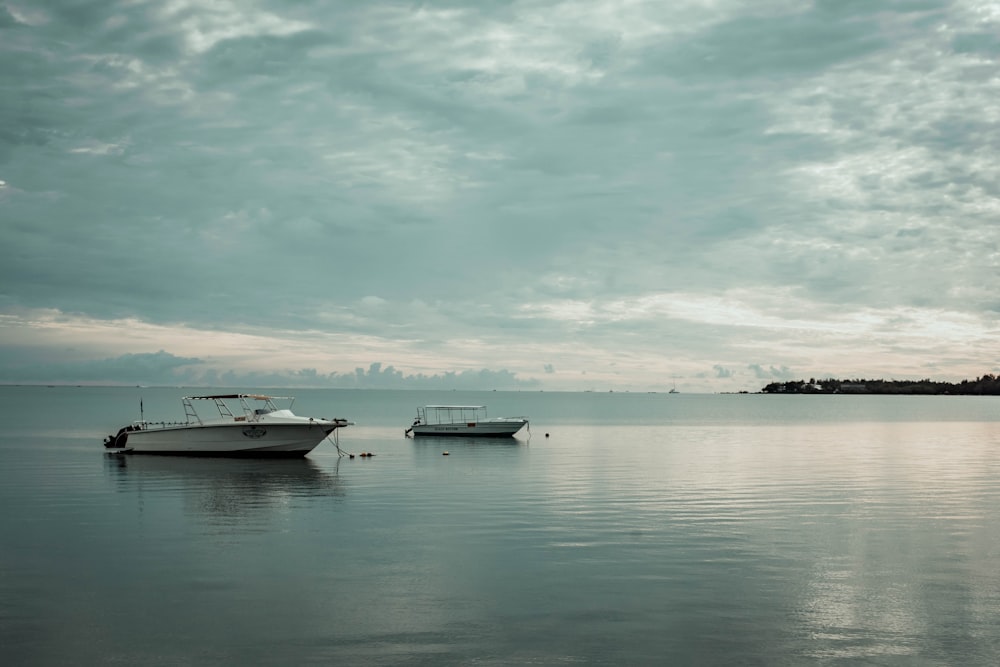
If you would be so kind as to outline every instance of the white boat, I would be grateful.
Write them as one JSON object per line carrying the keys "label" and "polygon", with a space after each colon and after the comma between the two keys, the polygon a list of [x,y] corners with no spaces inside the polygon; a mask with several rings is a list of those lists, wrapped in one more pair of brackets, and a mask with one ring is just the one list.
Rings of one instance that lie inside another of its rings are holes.
{"label": "white boat", "polygon": [[[290,410],[295,398],[249,394],[216,395],[184,397],[182,401],[186,418],[185,422],[155,422],[142,419],[122,428],[114,435],[109,435],[104,442],[109,453],[225,456],[275,456],[288,457],[305,456],[332,433],[336,436],[336,430],[353,423],[341,418],[328,419],[297,416]],[[194,404],[203,401],[214,407],[212,418],[201,417]],[[288,401],[287,407],[279,410],[274,400]]]}
{"label": "white boat", "polygon": [[444,405],[430,405],[417,408],[417,416],[412,425],[405,431],[405,435],[422,436],[511,437],[530,422],[527,417],[504,417],[488,418],[486,406]]}

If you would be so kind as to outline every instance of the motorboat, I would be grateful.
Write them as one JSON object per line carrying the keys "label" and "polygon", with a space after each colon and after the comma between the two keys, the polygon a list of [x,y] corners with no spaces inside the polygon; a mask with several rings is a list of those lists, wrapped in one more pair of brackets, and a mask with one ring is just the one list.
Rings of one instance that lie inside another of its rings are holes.
{"label": "motorboat", "polygon": [[[110,454],[200,455],[215,456],[267,456],[290,457],[305,456],[332,433],[336,444],[336,430],[353,423],[343,418],[315,418],[295,415],[290,408],[295,398],[252,394],[223,394],[181,398],[185,413],[185,422],[157,422],[141,419],[121,428],[118,432],[105,438],[104,444]],[[196,404],[213,413],[208,419],[198,412]],[[279,408],[275,401],[288,401],[287,407]]]}
{"label": "motorboat", "polygon": [[417,408],[417,416],[411,426],[405,430],[405,435],[422,436],[511,437],[530,422],[527,417],[488,417],[486,406],[452,405],[430,405]]}

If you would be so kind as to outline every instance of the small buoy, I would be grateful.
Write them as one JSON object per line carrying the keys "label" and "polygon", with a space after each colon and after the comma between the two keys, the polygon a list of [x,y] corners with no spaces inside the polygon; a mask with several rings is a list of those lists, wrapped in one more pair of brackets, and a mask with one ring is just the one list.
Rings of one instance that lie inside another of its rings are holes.
{"label": "small buoy", "polygon": [[545,433],[545,437],[547,438],[549,437],[549,433]]}
{"label": "small buoy", "polygon": [[448,451],[445,451],[441,454],[448,457],[449,453]]}

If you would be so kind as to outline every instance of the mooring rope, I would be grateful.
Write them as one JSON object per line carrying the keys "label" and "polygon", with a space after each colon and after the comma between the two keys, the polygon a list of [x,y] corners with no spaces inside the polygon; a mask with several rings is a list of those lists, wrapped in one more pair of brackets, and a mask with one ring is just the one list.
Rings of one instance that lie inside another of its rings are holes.
{"label": "mooring rope", "polygon": [[[338,429],[334,429],[331,433],[325,436],[332,441],[336,448],[338,452],[339,457],[343,457],[347,455],[341,448],[339,444],[339,436]],[[331,434],[333,436],[331,439]]]}

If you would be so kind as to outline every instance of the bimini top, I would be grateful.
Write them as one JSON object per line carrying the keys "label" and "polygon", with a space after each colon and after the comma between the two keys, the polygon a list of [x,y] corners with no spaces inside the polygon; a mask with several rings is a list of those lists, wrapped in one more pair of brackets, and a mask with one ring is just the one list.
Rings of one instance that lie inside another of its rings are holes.
{"label": "bimini top", "polygon": [[467,410],[485,409],[485,406],[461,405],[429,405],[424,408],[431,409],[440,409]]}
{"label": "bimini top", "polygon": [[185,397],[185,400],[207,400],[230,399],[241,399],[246,398],[258,400],[269,400],[273,399],[288,400],[292,399],[293,397],[276,396],[249,394],[227,394],[223,395],[193,396]]}

